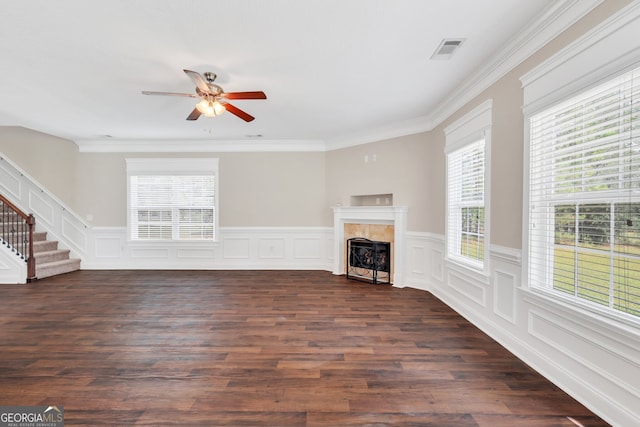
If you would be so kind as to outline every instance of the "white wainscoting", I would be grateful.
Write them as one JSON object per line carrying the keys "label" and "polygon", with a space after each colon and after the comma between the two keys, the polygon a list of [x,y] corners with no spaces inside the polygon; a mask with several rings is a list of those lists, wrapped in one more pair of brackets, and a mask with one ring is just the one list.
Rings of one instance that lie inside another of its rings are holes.
{"label": "white wainscoting", "polygon": [[93,227],[88,236],[90,249],[82,261],[82,269],[275,269],[328,270],[332,268],[332,247],[333,229],[329,227],[223,227],[219,229],[220,239],[216,242],[133,242],[128,239],[126,227]]}
{"label": "white wainscoting", "polygon": [[635,426],[640,418],[640,329],[629,323],[618,323],[610,319],[557,301],[521,287],[522,264],[519,250],[492,245],[490,252],[488,280],[482,280],[444,260],[445,249],[444,236],[410,232],[406,237],[407,247],[406,285],[432,292],[436,296],[535,369],[614,426]]}

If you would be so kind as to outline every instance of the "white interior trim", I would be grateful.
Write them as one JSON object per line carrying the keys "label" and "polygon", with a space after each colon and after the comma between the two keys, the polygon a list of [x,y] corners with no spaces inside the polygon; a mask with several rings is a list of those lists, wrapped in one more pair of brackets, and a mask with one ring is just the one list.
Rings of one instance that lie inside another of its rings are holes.
{"label": "white interior trim", "polygon": [[597,26],[591,31],[522,76],[521,80],[524,90],[524,103],[523,108],[525,116],[530,116],[563,100],[576,93],[583,91],[630,69],[640,63],[640,47],[637,40],[640,29],[640,2],[634,2]]}

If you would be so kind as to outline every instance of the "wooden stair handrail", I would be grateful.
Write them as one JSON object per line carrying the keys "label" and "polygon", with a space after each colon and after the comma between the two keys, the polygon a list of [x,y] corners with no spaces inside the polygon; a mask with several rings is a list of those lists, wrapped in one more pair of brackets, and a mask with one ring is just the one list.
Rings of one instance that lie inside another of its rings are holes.
{"label": "wooden stair handrail", "polygon": [[[14,212],[20,217],[21,217],[27,227],[28,239],[28,245],[22,249],[22,254],[25,259],[27,266],[27,281],[31,281],[36,279],[35,262],[33,243],[33,235],[35,227],[35,217],[31,214],[26,214],[0,193],[0,200],[4,206],[8,207],[10,211]],[[3,227],[3,239],[8,242],[13,244],[14,248],[17,246],[16,251],[19,251],[19,246],[17,239],[13,242],[7,239],[4,233],[4,225]]]}

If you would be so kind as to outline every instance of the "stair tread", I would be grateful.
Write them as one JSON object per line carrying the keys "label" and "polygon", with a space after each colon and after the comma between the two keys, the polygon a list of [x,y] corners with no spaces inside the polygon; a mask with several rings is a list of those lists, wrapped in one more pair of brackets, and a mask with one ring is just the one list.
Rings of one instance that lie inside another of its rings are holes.
{"label": "stair tread", "polygon": [[36,266],[36,278],[41,279],[67,273],[75,271],[80,270],[81,259],[64,259],[66,260],[55,261],[49,262]]}
{"label": "stair tread", "polygon": [[71,251],[68,249],[55,249],[53,250],[52,250],[37,252],[37,254],[34,254],[35,258],[55,254],[65,253],[69,253]]}
{"label": "stair tread", "polygon": [[70,258],[68,259],[60,260],[43,263],[38,265],[38,268],[43,268],[61,265],[77,263],[79,264],[81,261],[80,259]]}
{"label": "stair tread", "polygon": [[58,248],[58,241],[45,240],[43,241],[34,241],[33,243],[34,251],[34,255],[39,253],[44,252],[52,251]]}

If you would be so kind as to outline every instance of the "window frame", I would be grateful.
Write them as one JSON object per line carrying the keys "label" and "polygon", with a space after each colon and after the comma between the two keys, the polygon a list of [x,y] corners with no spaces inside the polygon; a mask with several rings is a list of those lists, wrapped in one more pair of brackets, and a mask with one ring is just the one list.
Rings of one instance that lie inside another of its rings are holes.
{"label": "window frame", "polygon": [[[127,222],[127,240],[133,244],[154,242],[173,243],[210,243],[219,241],[219,195],[218,191],[219,185],[218,158],[126,158],[126,162]],[[131,177],[142,175],[175,176],[188,175],[195,176],[199,175],[206,176],[212,175],[214,183],[213,197],[214,201],[213,210],[213,237],[201,239],[180,239],[180,224],[179,216],[180,210],[193,207],[175,205],[169,208],[163,207],[163,209],[172,209],[171,232],[171,239],[143,238],[134,238],[134,228],[139,221],[133,219],[132,204],[132,188]]]}
{"label": "window frame", "polygon": [[529,264],[529,184],[530,118],[540,111],[562,102],[580,92],[584,91],[640,65],[640,53],[637,47],[637,23],[640,16],[640,5],[634,3],[625,7],[521,76],[520,80],[523,88],[524,138],[523,165],[522,235],[521,280],[520,288],[526,300],[536,305],[561,312],[579,319],[618,332],[627,332],[632,328],[637,328],[640,324],[637,319],[609,312],[551,292],[545,289],[532,287],[528,278]]}
{"label": "window frame", "polygon": [[[627,182],[633,182],[634,171],[620,167],[626,160],[623,156],[625,132],[616,133],[614,138],[603,136],[600,143],[584,141],[568,154],[557,150],[557,137],[548,143],[536,141],[532,129],[535,120],[542,115],[551,116],[576,109],[579,104],[589,106],[595,96],[601,97],[609,91],[617,95],[625,83],[621,78],[635,69],[632,80],[640,79],[640,62],[636,67],[622,70],[615,75],[611,75],[577,91],[559,101],[526,116],[525,125],[525,203],[523,227],[525,255],[523,259],[524,285],[528,290],[561,300],[572,306],[619,321],[634,323],[640,322],[640,314],[629,313],[616,306],[616,263],[624,257],[637,262],[638,256],[625,251],[616,251],[616,206],[640,204],[640,190],[626,187]],[[596,215],[608,214],[608,248],[592,248],[589,243],[581,241],[581,223],[586,221],[580,214],[580,206],[594,207],[599,205],[604,207]],[[580,259],[589,256],[606,256],[609,276],[606,297],[606,304],[589,295],[589,289],[582,285],[583,280],[591,279],[591,287],[598,288],[597,270],[591,275],[581,273]],[[556,251],[564,248],[574,252],[573,294],[556,288],[556,270],[564,266],[563,261],[555,263]],[[557,207],[575,206],[574,244],[565,245],[557,242]],[[592,177],[599,163],[590,163],[587,156],[601,147],[607,148],[605,162],[619,165],[613,182],[602,179],[594,181]],[[554,168],[554,157],[572,159],[571,154],[580,160],[580,169],[564,180],[554,178],[559,167],[566,167],[567,159]],[[580,191],[557,192],[557,188],[567,188],[566,184],[576,180],[580,183],[574,188],[584,188]],[[549,154],[536,162],[533,149],[546,149]],[[589,120],[596,123],[612,112],[606,110]],[[605,183],[617,184],[617,188],[598,189],[596,183],[601,187]],[[556,123],[545,123],[536,126],[555,128]],[[628,108],[619,104],[618,112]],[[584,114],[574,121],[580,124]],[[620,120],[624,121],[625,115],[616,115]],[[552,181],[543,181],[548,175]],[[586,112],[592,108],[581,107]],[[539,142],[540,147],[532,145]],[[632,138],[631,130],[628,138]],[[537,183],[542,179],[543,184]]]}
{"label": "window frame", "polygon": [[[445,128],[445,164],[446,174],[445,231],[445,260],[454,266],[458,266],[479,276],[484,281],[488,280],[490,263],[490,229],[491,157],[492,102],[490,98]],[[484,228],[482,256],[482,261],[452,252],[462,245],[458,242],[462,237],[462,214],[451,210],[452,204],[461,207],[465,203],[457,204],[451,202],[452,195],[450,161],[452,155],[472,146],[481,141],[484,142],[483,206],[484,212]],[[452,229],[452,221],[457,218],[455,225]]]}

